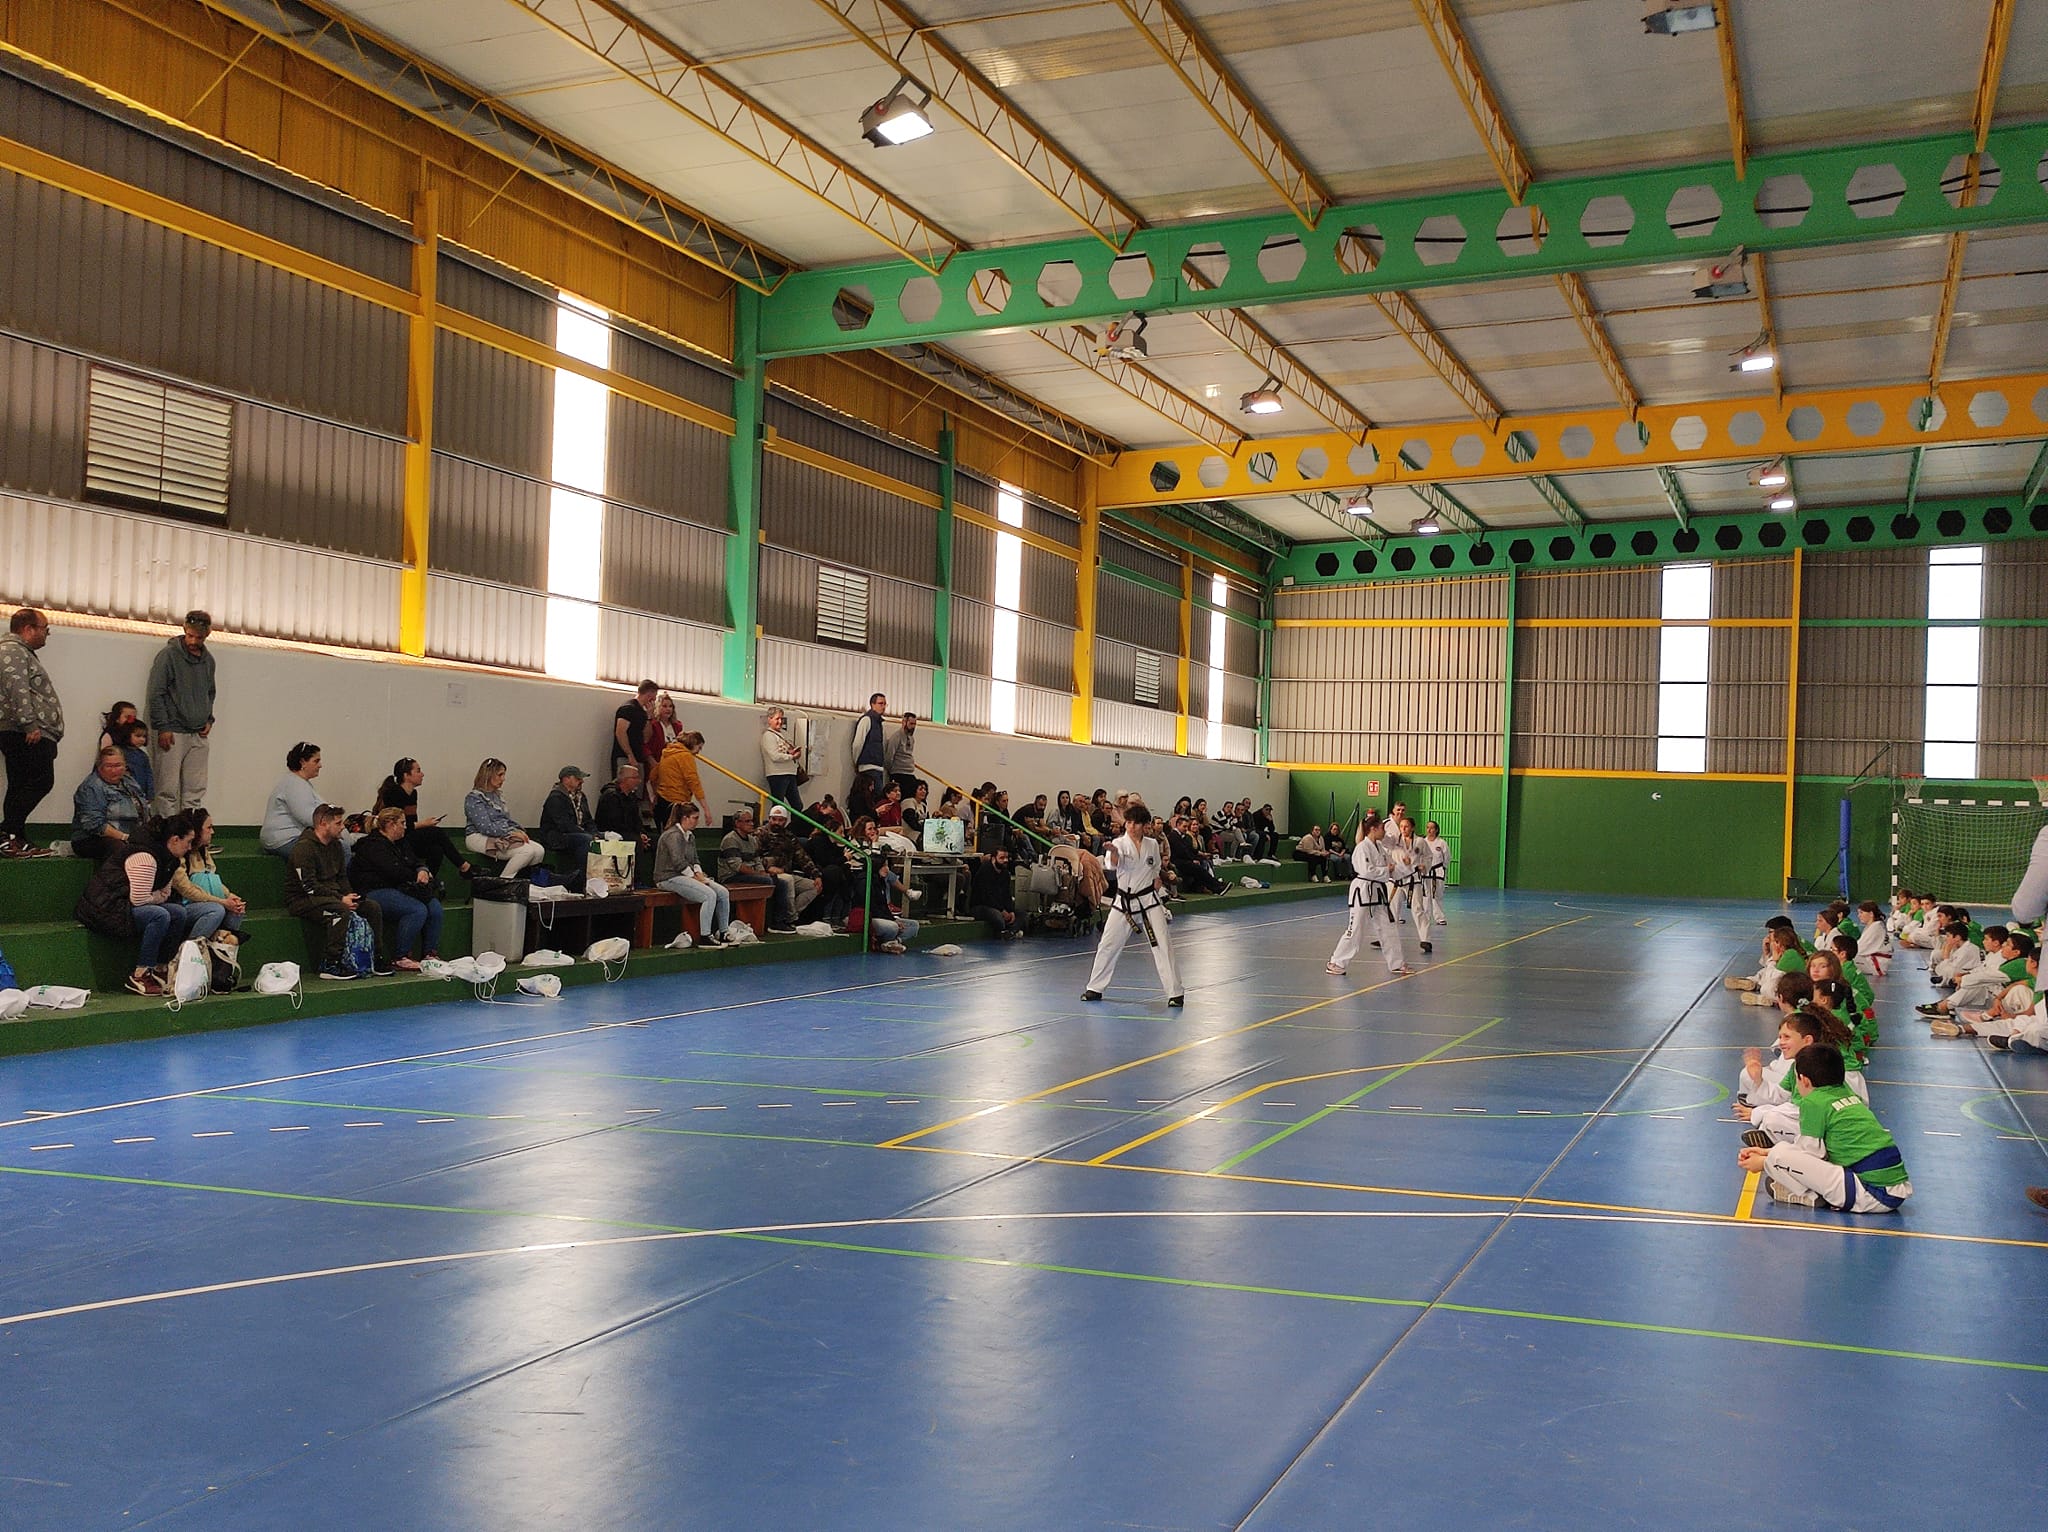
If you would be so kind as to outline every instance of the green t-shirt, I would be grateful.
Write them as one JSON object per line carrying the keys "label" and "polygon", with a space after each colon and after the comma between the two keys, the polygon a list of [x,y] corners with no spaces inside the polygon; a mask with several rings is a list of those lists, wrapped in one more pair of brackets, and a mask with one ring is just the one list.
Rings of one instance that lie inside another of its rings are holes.
{"label": "green t-shirt", "polygon": [[[1883,1148],[1897,1148],[1894,1138],[1878,1121],[1868,1106],[1845,1086],[1818,1087],[1799,1099],[1799,1130],[1802,1136],[1822,1140],[1828,1162],[1847,1168]],[[1858,1174],[1858,1178],[1873,1186],[1891,1186],[1908,1179],[1904,1162]]]}
{"label": "green t-shirt", "polygon": [[1838,923],[1836,929],[1838,933],[1848,936],[1852,940],[1859,939],[1861,927],[1855,920],[1845,915]]}
{"label": "green t-shirt", "polygon": [[1867,1014],[1874,1008],[1874,991],[1869,979],[1861,969],[1852,965],[1845,970],[1845,980],[1848,984],[1853,998],[1857,1006]]}
{"label": "green t-shirt", "polygon": [[1968,939],[1971,944],[1981,949],[1983,937],[1983,927],[1977,922],[1973,920],[1968,923],[1967,929]]}
{"label": "green t-shirt", "polygon": [[2000,972],[2008,983],[2025,982],[2029,977],[2026,970],[2026,959],[2016,958],[2000,965]]}
{"label": "green t-shirt", "polygon": [[1778,958],[1775,965],[1780,973],[1805,973],[1806,959],[1795,949],[1788,948]]}

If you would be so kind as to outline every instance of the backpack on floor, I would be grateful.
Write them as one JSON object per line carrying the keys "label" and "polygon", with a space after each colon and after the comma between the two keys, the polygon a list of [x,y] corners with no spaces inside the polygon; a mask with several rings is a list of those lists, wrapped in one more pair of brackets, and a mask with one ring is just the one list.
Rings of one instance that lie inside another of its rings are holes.
{"label": "backpack on floor", "polygon": [[225,933],[217,933],[204,943],[210,967],[210,990],[216,994],[232,993],[242,988],[240,946],[239,941]]}
{"label": "backpack on floor", "polygon": [[374,968],[375,952],[375,934],[367,920],[359,913],[349,912],[341,963],[354,969],[358,976],[368,976]]}
{"label": "backpack on floor", "polygon": [[203,942],[189,939],[180,945],[172,966],[168,1007],[175,1011],[190,1002],[203,998],[210,992],[211,964]]}

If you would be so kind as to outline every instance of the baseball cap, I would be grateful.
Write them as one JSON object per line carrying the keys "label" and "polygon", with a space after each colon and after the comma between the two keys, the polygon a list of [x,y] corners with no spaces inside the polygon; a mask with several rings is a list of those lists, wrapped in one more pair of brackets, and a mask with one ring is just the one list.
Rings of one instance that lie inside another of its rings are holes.
{"label": "baseball cap", "polygon": [[788,808],[781,804],[775,804],[769,808],[767,815],[768,819],[785,821],[789,819],[790,815]]}
{"label": "baseball cap", "polygon": [[571,765],[565,765],[558,772],[558,781],[574,776],[580,779],[587,779],[588,774],[579,766]]}

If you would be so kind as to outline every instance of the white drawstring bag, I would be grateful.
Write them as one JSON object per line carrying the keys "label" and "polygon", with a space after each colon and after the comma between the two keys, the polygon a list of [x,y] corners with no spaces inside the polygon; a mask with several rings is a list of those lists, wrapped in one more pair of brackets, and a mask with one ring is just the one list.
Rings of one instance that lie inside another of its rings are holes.
{"label": "white drawstring bag", "polygon": [[551,949],[541,949],[528,954],[525,958],[522,966],[530,968],[556,968],[570,966],[574,960],[565,953]]}
{"label": "white drawstring bag", "polygon": [[674,939],[667,944],[670,949],[679,950],[687,950],[694,945],[693,939],[687,931],[680,931]]}
{"label": "white drawstring bag", "polygon": [[[601,964],[607,982],[615,982],[625,972],[631,949],[629,941],[622,937],[609,937],[592,943],[583,955],[583,961]],[[618,972],[613,972],[615,964]]]}
{"label": "white drawstring bag", "polygon": [[558,998],[561,988],[561,979],[556,975],[550,973],[520,978],[517,987],[522,994],[549,999]]}
{"label": "white drawstring bag", "polygon": [[82,1009],[90,997],[90,992],[86,989],[66,986],[38,985],[26,990],[27,1004],[31,1007],[64,1011]]}
{"label": "white drawstring bag", "polygon": [[0,991],[0,1023],[15,1021],[21,1018],[30,1006],[26,993],[17,988],[8,988]]}
{"label": "white drawstring bag", "polygon": [[951,957],[963,955],[963,948],[957,944],[947,943],[929,949],[929,955],[936,957]]}
{"label": "white drawstring bag", "polygon": [[796,927],[795,932],[799,937],[813,939],[828,938],[836,934],[834,927],[825,921],[812,921]]}
{"label": "white drawstring bag", "polygon": [[166,1003],[168,1009],[175,1013],[185,1004],[205,997],[211,990],[211,962],[201,942],[193,939],[181,943],[172,966],[170,996]]}
{"label": "white drawstring bag", "polygon": [[258,972],[253,984],[254,992],[260,995],[290,995],[295,1010],[302,1004],[303,995],[299,965],[286,961],[265,963]]}
{"label": "white drawstring bag", "polygon": [[758,942],[758,935],[746,921],[736,919],[729,922],[722,937],[723,945],[730,946],[752,944]]}
{"label": "white drawstring bag", "polygon": [[603,876],[590,876],[585,879],[585,897],[601,899],[609,896],[611,890],[609,880]]}

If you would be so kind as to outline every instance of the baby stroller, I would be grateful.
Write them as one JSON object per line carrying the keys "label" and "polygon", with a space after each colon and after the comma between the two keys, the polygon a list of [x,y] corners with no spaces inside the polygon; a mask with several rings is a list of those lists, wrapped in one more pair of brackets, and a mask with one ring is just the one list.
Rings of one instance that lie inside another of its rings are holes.
{"label": "baby stroller", "polygon": [[1055,885],[1044,905],[1040,925],[1049,932],[1078,937],[1092,937],[1098,929],[1106,900],[1107,882],[1099,858],[1077,847],[1057,846],[1050,853]]}

